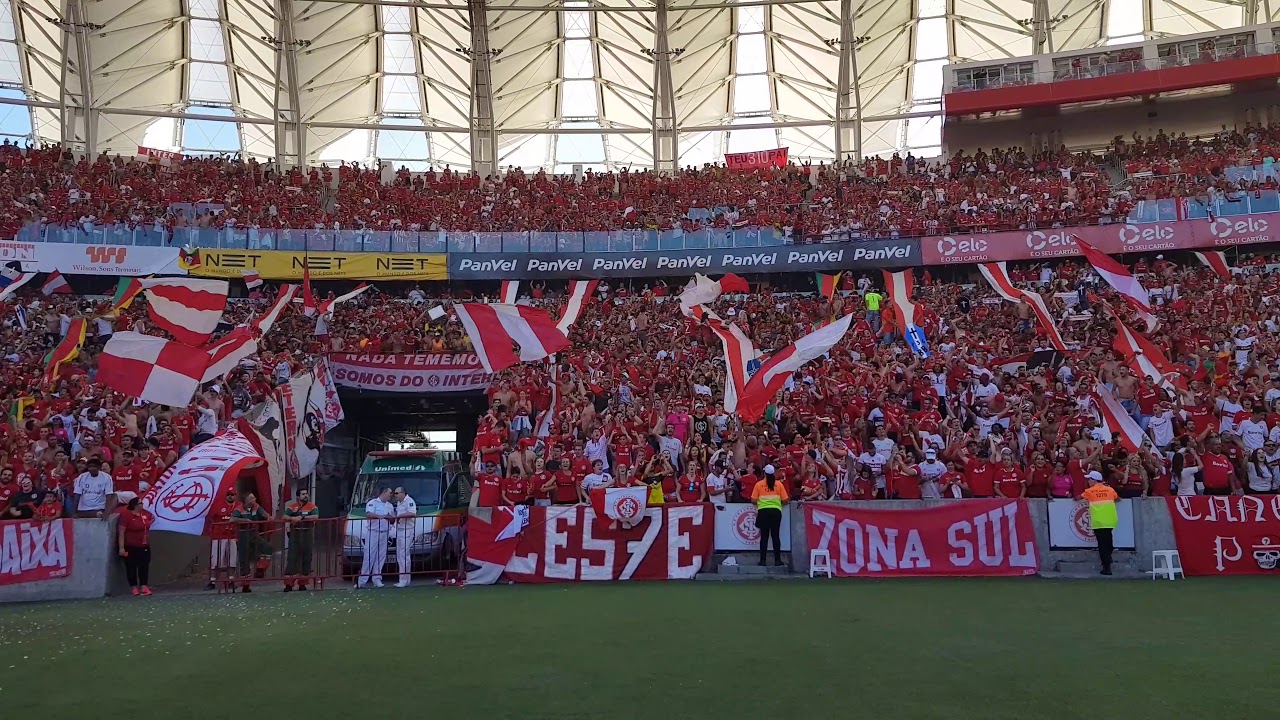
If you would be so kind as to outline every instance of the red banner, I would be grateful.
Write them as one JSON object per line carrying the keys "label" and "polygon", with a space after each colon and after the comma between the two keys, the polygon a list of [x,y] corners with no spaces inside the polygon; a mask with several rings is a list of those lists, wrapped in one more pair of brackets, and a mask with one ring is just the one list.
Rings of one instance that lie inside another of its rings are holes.
{"label": "red banner", "polygon": [[633,524],[599,516],[590,506],[495,508],[473,509],[468,522],[468,583],[493,584],[500,579],[529,583],[592,581],[690,579],[709,565],[714,544],[714,506],[708,503],[668,505],[646,509]]}
{"label": "red banner", "polygon": [[742,153],[725,153],[725,159],[726,167],[730,169],[754,169],[786,166],[788,159],[789,148],[783,148]]}
{"label": "red banner", "polygon": [[168,166],[175,162],[181,162],[186,158],[183,153],[138,146],[136,156],[139,161],[151,163],[157,163],[164,166]]}
{"label": "red banner", "polygon": [[1134,252],[1153,252],[1234,246],[1280,241],[1280,216],[1250,216],[1220,217],[1212,222],[1206,219],[1166,222],[1109,225],[965,235],[960,234],[922,238],[923,263],[927,265],[973,263],[1038,259],[1080,255],[1075,240],[1077,236],[1107,254]]}
{"label": "red banner", "polygon": [[1260,574],[1275,575],[1280,567],[1280,496],[1187,496],[1167,498],[1180,560],[1186,575],[1231,575]]}
{"label": "red banner", "polygon": [[436,393],[487,390],[493,376],[484,370],[475,353],[372,354],[350,353],[330,355],[330,365],[334,382],[338,385],[368,390],[379,390],[391,392],[427,392]]}
{"label": "red banner", "polygon": [[7,585],[39,581],[70,576],[73,564],[73,521],[65,519],[50,521],[21,520],[0,522],[0,585]]}
{"label": "red banner", "polygon": [[833,573],[838,576],[1018,576],[1035,574],[1038,569],[1038,555],[1034,530],[1026,500],[960,500],[935,507],[912,509],[871,509],[863,506],[822,503],[805,505],[806,536],[810,549],[826,549],[830,555]]}

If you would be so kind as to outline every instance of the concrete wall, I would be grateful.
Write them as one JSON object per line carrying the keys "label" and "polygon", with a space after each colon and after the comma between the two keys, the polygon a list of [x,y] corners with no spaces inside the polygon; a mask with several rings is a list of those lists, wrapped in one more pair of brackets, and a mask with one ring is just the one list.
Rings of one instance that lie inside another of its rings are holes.
{"label": "concrete wall", "polygon": [[15,602],[98,598],[119,592],[127,587],[122,566],[117,555],[114,537],[116,523],[114,517],[106,521],[95,519],[71,520],[73,549],[72,573],[67,577],[43,581],[0,586],[0,603]]}
{"label": "concrete wall", "polygon": [[[1156,550],[1176,549],[1171,518],[1165,498],[1132,499],[1134,507],[1135,560],[1138,570],[1151,570],[1151,553]],[[1056,551],[1050,549],[1047,499],[1028,499],[1035,534],[1041,570],[1053,570],[1058,562],[1078,562],[1095,560],[1097,556],[1094,550]],[[793,503],[788,508],[792,514],[791,565],[793,572],[808,574],[809,556],[803,504]],[[879,510],[914,509],[948,504],[956,501],[944,500],[927,501],[877,501],[832,503],[837,505]]]}

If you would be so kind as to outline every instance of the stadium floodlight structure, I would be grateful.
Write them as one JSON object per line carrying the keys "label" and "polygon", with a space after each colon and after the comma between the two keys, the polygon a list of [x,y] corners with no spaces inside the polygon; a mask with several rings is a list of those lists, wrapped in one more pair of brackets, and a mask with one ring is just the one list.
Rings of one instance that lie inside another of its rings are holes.
{"label": "stadium floodlight structure", "polygon": [[668,169],[717,160],[725,153],[787,146],[794,158],[828,161],[909,150],[928,157],[940,151],[942,69],[945,64],[1061,51],[1280,20],[1280,2],[1265,0],[557,0],[96,0],[0,0],[0,106],[0,135],[62,144],[77,151],[131,154],[140,146],[197,153],[236,152],[289,165],[378,159],[416,169],[450,166],[488,172],[510,165],[567,172],[577,167]]}

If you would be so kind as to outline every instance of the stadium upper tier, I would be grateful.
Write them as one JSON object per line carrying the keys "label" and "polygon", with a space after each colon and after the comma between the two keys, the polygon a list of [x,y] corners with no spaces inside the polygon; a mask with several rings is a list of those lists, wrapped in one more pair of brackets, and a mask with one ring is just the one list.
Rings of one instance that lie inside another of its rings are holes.
{"label": "stadium upper tier", "polygon": [[1247,127],[1203,140],[1181,137],[1117,138],[1105,154],[1057,152],[1028,153],[1019,148],[984,151],[933,161],[898,157],[869,159],[860,164],[800,166],[744,171],[708,165],[668,177],[645,171],[558,176],[511,169],[499,178],[447,171],[414,174],[402,169],[387,183],[378,171],[349,165],[277,172],[264,163],[192,158],[166,166],[100,156],[94,161],[76,160],[55,148],[23,151],[12,145],[0,147],[0,228],[7,237],[59,242],[305,249],[315,240],[332,249],[390,249],[426,252],[612,250],[766,246],[819,238],[892,238],[1166,220],[1280,211],[1275,156],[1280,130]]}

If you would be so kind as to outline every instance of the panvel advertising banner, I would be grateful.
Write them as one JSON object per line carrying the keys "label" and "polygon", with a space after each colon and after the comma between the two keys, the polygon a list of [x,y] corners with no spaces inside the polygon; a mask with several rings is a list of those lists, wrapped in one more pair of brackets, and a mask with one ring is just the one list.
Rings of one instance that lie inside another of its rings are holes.
{"label": "panvel advertising banner", "polygon": [[819,503],[805,505],[806,536],[810,548],[828,550],[834,575],[845,577],[944,576],[1030,576],[1038,571],[1038,550],[1028,504],[1023,500],[985,500],[973,499],[914,509],[870,509],[862,505]]}
{"label": "panvel advertising banner", "polygon": [[377,390],[390,392],[443,393],[487,390],[493,375],[485,371],[475,353],[373,354],[333,354],[328,359],[332,378],[337,385],[364,390]]}

